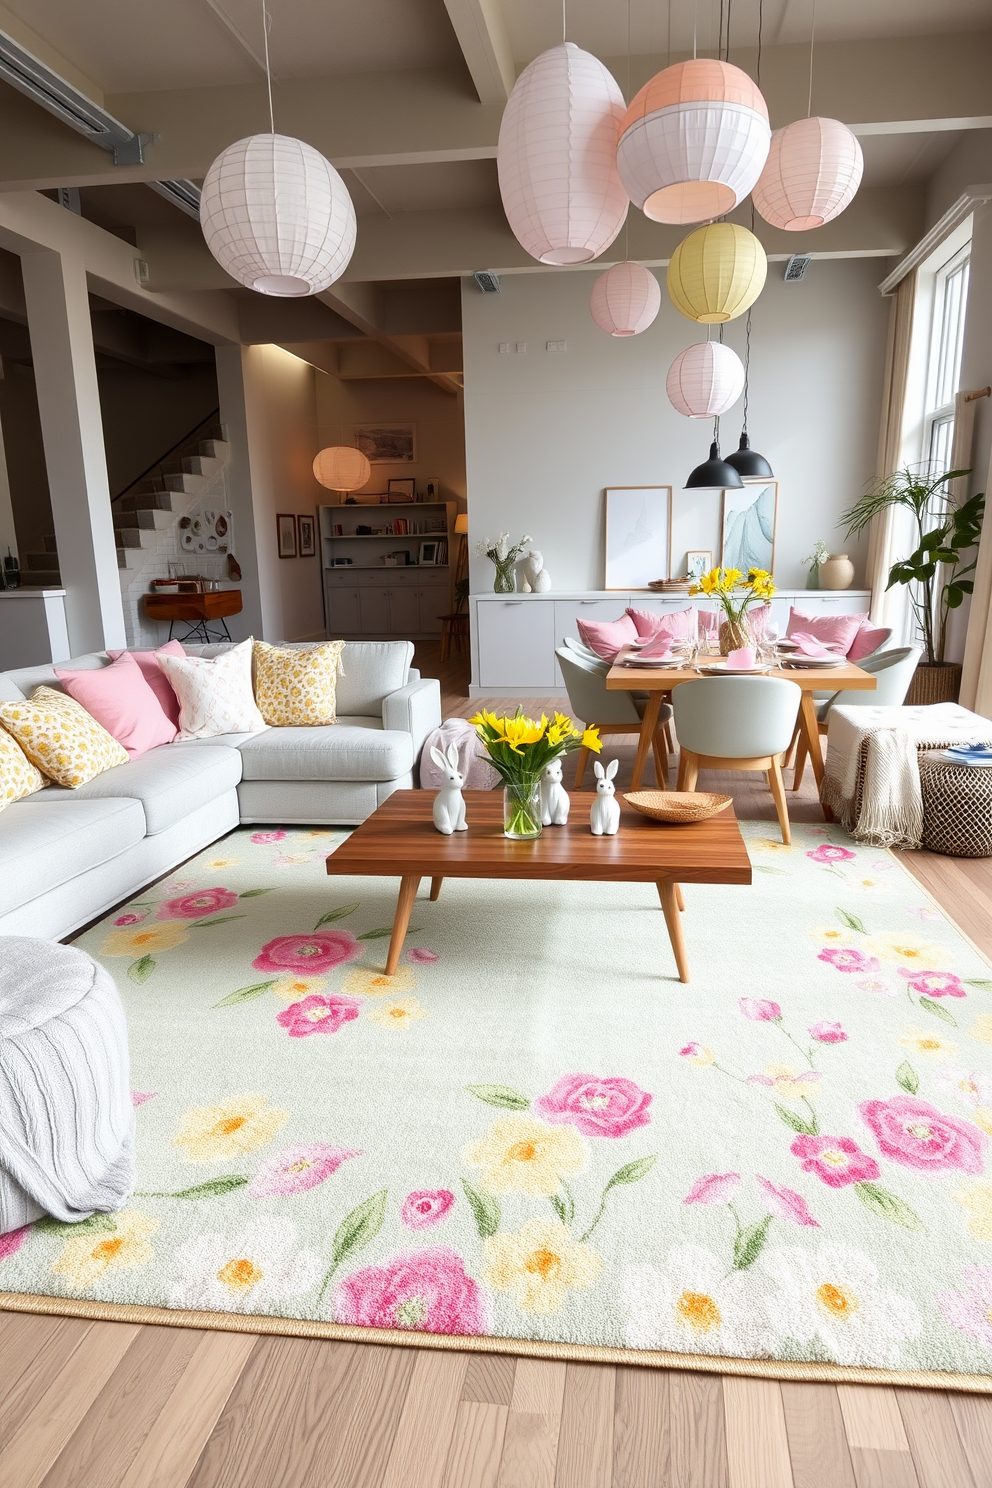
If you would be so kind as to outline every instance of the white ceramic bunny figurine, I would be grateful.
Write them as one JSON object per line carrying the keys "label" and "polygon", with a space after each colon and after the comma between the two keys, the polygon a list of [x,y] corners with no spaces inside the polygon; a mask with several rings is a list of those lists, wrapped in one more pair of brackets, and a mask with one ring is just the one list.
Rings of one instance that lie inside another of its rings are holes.
{"label": "white ceramic bunny figurine", "polygon": [[569,797],[562,784],[563,768],[561,757],[549,762],[544,768],[540,784],[542,822],[544,826],[567,824],[570,805]]}
{"label": "white ceramic bunny figurine", "polygon": [[448,746],[446,755],[436,747],[431,747],[431,759],[445,774],[445,783],[435,796],[432,811],[434,828],[445,835],[467,829],[465,800],[462,794],[465,778],[460,772],[457,748],[453,743]]}
{"label": "white ceramic bunny figurine", "polygon": [[601,761],[594,761],[594,768],[597,779],[597,794],[591,806],[590,819],[590,828],[593,835],[616,835],[620,822],[620,808],[615,798],[615,789],[613,781],[618,769],[618,760],[613,759],[604,771]]}

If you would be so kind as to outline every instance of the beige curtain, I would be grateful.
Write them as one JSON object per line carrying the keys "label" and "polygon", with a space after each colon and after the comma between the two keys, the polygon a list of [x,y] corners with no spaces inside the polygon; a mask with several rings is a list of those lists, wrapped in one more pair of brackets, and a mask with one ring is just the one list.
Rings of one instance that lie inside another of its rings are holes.
{"label": "beige curtain", "polygon": [[[876,476],[883,478],[896,472],[902,465],[907,384],[918,276],[914,269],[900,282],[892,299],[888,337]],[[872,523],[869,533],[867,576],[872,595],[870,612],[873,624],[891,626],[897,641],[906,634],[909,615],[908,596],[904,585],[886,591],[889,572],[893,563],[908,552],[912,535],[908,514],[899,508],[890,508]]]}
{"label": "beige curtain", "polygon": [[[960,694],[960,704],[992,719],[992,529],[992,524],[986,517],[979,546],[964,654]],[[992,457],[984,489],[987,493],[992,491]]]}

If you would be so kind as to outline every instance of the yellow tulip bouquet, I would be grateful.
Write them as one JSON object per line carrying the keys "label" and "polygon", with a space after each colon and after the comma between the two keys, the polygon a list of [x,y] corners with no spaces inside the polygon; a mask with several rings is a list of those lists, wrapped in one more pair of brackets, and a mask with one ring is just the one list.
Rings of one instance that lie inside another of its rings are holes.
{"label": "yellow tulip bouquet", "polygon": [[596,728],[576,729],[569,717],[556,712],[550,722],[543,712],[540,721],[526,718],[520,708],[513,717],[499,716],[485,709],[471,719],[491,763],[504,782],[505,834],[513,838],[533,838],[542,832],[539,790],[542,773],[550,762],[582,747],[599,754],[602,742]]}
{"label": "yellow tulip bouquet", "polygon": [[751,642],[751,637],[746,618],[748,609],[757,602],[768,603],[774,596],[776,589],[772,576],[766,571],[755,568],[748,569],[746,577],[741,569],[716,567],[700,577],[699,582],[690,587],[689,595],[703,594],[717,601],[726,616],[727,634],[730,649]]}

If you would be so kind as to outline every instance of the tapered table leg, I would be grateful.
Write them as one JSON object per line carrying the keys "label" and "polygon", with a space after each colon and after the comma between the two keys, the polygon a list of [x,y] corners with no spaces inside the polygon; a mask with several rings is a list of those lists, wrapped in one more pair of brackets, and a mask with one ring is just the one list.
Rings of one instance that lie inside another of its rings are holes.
{"label": "tapered table leg", "polygon": [[641,789],[645,765],[652,747],[652,743],[657,728],[662,698],[661,692],[650,692],[642,721],[632,780],[632,790],[636,792]]}
{"label": "tapered table leg", "polygon": [[690,979],[689,975],[687,957],[678,904],[678,885],[670,882],[661,882],[657,886],[670,940],[681,982],[688,983]]}
{"label": "tapered table leg", "polygon": [[417,891],[420,883],[420,876],[411,875],[402,877],[398,897],[397,906],[387,958],[385,972],[387,976],[392,976],[397,968]]}
{"label": "tapered table leg", "polygon": [[684,912],[685,908],[685,902],[683,893],[680,884],[675,885],[676,900],[677,906],[680,912]]}
{"label": "tapered table leg", "polygon": [[430,899],[433,903],[437,901],[444,881],[443,877],[434,877],[431,882]]}

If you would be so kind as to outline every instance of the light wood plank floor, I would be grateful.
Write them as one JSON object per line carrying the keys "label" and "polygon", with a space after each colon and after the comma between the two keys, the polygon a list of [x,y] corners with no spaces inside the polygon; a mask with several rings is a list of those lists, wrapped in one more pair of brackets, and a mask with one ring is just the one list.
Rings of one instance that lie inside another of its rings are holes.
{"label": "light wood plank floor", "polygon": [[[935,1392],[745,1380],[709,1375],[80,1321],[0,1313],[0,1488],[489,1488],[988,1488],[992,1483],[992,1399]],[[992,952],[992,864],[907,853],[909,867],[984,950]],[[442,676],[445,716],[471,714],[460,658],[440,668],[434,650],[420,656],[426,673]],[[739,815],[772,819],[771,801],[747,776],[711,776],[714,787],[734,790]],[[795,820],[819,820],[815,795],[809,783],[790,803]],[[628,771],[633,750],[621,751]]]}

